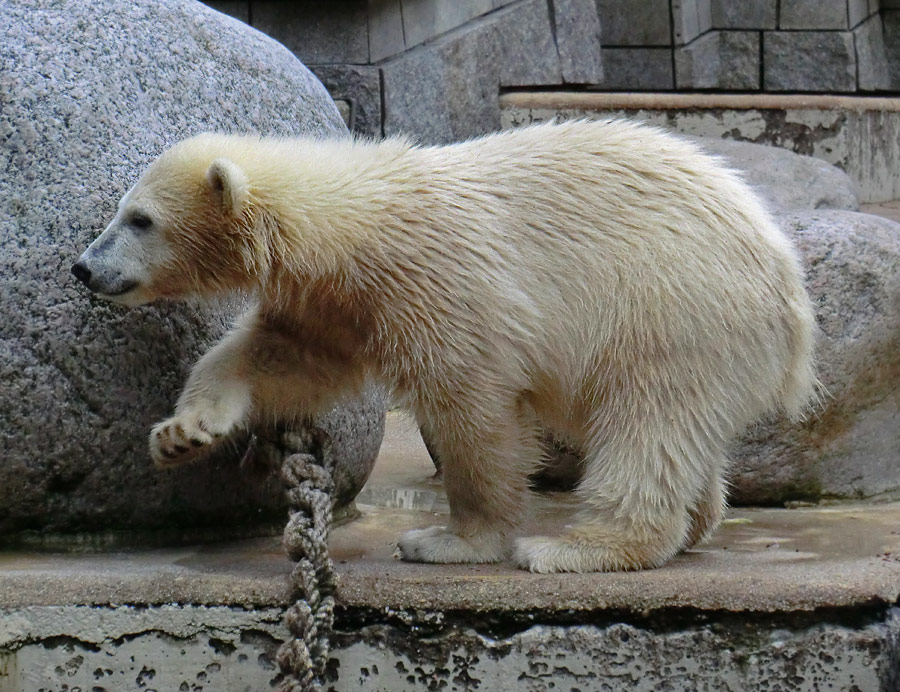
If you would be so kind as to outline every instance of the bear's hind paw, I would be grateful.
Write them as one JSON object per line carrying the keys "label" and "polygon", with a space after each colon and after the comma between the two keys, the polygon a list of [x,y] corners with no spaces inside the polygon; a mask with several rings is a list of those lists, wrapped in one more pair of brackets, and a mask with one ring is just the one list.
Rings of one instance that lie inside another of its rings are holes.
{"label": "bear's hind paw", "polygon": [[401,558],[406,561],[433,563],[486,563],[499,562],[506,557],[505,541],[501,533],[488,533],[468,538],[460,537],[441,525],[424,529],[410,530],[403,534],[398,543]]}
{"label": "bear's hind paw", "polygon": [[519,538],[515,542],[513,559],[520,568],[536,573],[551,573],[570,572],[577,573],[626,571],[657,567],[663,563],[671,554],[660,556],[658,547],[652,544],[633,543],[611,540],[590,542],[540,536]]}

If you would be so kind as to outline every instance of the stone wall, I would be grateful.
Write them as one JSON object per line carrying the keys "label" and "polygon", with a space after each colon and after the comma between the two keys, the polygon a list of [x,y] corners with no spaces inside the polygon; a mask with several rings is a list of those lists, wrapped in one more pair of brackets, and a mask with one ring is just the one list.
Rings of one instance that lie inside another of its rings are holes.
{"label": "stone wall", "polygon": [[655,0],[598,0],[606,77],[600,86],[614,90],[699,90],[843,93],[884,91],[896,87],[897,76],[892,77],[884,39],[889,25],[897,33],[899,0]]}
{"label": "stone wall", "polygon": [[856,94],[900,90],[900,0],[342,0],[326,3],[309,0],[287,3],[270,0],[208,0],[207,4],[239,18],[284,43],[325,82],[353,131],[376,135],[406,132],[425,142],[450,141],[499,129],[498,93],[517,89],[597,89],[609,91],[701,91]]}
{"label": "stone wall", "polygon": [[314,0],[286,3],[270,0],[210,1],[206,4],[241,19],[285,44],[322,80],[338,104],[352,130],[367,134],[411,133],[426,142],[450,141],[500,129],[498,97],[502,88],[590,85],[601,83],[599,15],[594,0],[337,0],[326,3]]}

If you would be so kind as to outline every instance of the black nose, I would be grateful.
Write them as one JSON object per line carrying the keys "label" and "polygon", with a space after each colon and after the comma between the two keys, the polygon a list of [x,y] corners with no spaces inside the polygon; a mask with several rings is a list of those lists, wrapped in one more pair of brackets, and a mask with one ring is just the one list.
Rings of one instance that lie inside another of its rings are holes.
{"label": "black nose", "polygon": [[73,275],[79,280],[85,284],[88,284],[91,278],[91,272],[82,261],[74,263],[71,270]]}

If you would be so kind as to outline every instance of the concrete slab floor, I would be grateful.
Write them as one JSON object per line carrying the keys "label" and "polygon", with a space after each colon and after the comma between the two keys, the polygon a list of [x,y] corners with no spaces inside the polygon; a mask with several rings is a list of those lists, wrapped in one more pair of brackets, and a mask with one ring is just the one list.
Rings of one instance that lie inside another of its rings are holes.
{"label": "concrete slab floor", "polygon": [[[394,555],[396,538],[403,530],[447,522],[447,505],[434,470],[412,422],[392,412],[377,468],[359,499],[362,518],[333,530],[331,549],[340,581],[339,602],[348,608],[558,612],[612,610],[644,614],[673,608],[760,613],[810,611],[823,608],[897,603],[900,596],[900,503],[848,504],[791,509],[735,508],[713,539],[675,558],[661,569],[632,573],[571,575],[533,575],[508,565],[425,565],[400,562]],[[195,546],[92,554],[0,553],[0,609],[36,605],[188,603],[202,605],[279,606],[289,602],[287,576],[290,566],[276,537]],[[570,496],[554,495],[537,498],[529,531],[551,532],[569,521],[576,505]]]}
{"label": "concrete slab floor", "polygon": [[[662,569],[631,574],[531,575],[505,564],[482,567],[404,564],[394,557],[394,541],[402,530],[446,521],[447,505],[422,442],[410,421],[391,413],[385,443],[374,474],[360,498],[361,519],[333,530],[331,549],[339,576],[338,607],[326,688],[334,691],[605,690],[708,692],[755,690],[897,692],[900,682],[900,562],[900,503],[781,509],[735,509],[711,541],[680,556]],[[258,692],[272,687],[279,679],[273,656],[287,633],[281,621],[289,597],[287,577],[290,568],[276,537],[174,548],[94,553],[0,552],[0,692],[119,692],[125,690],[207,692]],[[536,499],[531,528],[550,532],[570,519],[575,504],[563,495]]]}

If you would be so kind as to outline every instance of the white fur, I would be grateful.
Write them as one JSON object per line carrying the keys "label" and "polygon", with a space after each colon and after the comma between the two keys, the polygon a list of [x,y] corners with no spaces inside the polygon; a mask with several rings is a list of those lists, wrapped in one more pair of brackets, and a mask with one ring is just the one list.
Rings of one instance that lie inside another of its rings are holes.
{"label": "white fur", "polygon": [[[281,140],[205,135],[177,145],[151,168],[133,194],[182,235],[175,250],[195,289],[170,287],[184,278],[153,268],[155,284],[139,287],[146,299],[237,284],[257,290],[260,307],[198,364],[171,420],[154,429],[154,459],[163,464],[161,440],[180,458],[172,432],[179,426],[224,433],[261,416],[283,417],[320,409],[372,377],[395,387],[430,434],[443,462],[452,519],[448,528],[409,533],[399,542],[404,558],[437,562],[496,561],[506,554],[527,505],[527,476],[540,462],[539,430],[549,429],[586,454],[582,520],[562,536],[519,538],[514,555],[520,566],[537,571],[616,570],[657,566],[716,527],[722,514],[726,445],[751,422],[778,408],[798,416],[813,391],[812,352],[813,316],[795,253],[748,187],[736,175],[686,141],[634,123],[571,123],[534,126],[452,146],[417,148],[399,139],[384,142]],[[221,250],[193,249],[213,227],[208,219],[224,213],[214,205],[201,213],[194,198],[210,166],[223,158],[244,199],[218,224]],[[195,268],[220,262],[216,277]]]}

